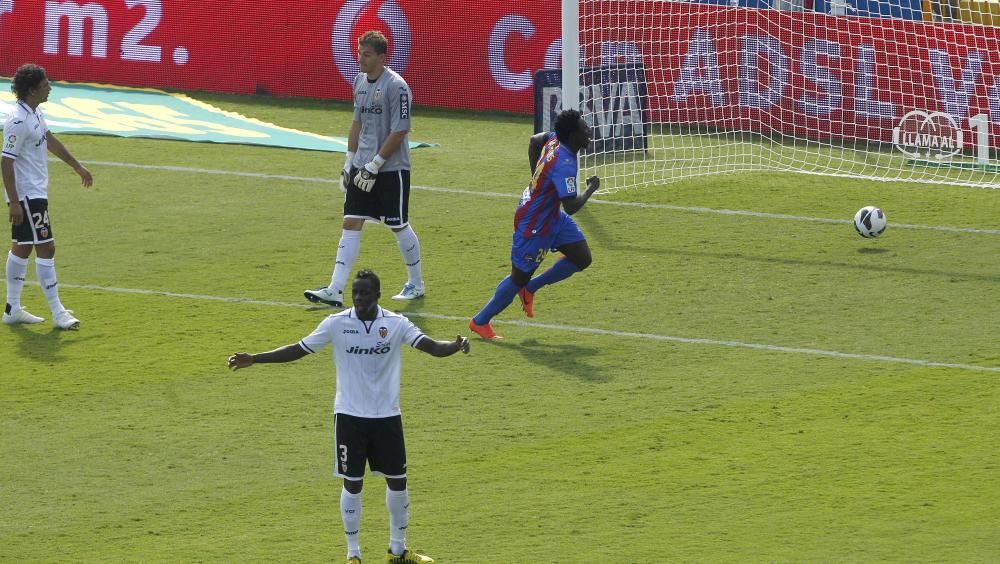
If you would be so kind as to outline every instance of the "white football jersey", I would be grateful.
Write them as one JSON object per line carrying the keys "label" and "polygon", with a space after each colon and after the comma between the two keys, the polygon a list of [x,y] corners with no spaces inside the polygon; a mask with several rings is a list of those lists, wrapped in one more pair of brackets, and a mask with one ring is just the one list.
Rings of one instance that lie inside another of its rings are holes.
{"label": "white football jersey", "polygon": [[[33,111],[27,104],[19,100],[5,122],[3,132],[2,156],[15,160],[14,167],[18,199],[26,199],[48,198],[48,180],[47,143],[48,130],[40,107]],[[9,200],[4,191],[5,201]]]}
{"label": "white football jersey", "polygon": [[400,415],[400,393],[401,351],[404,344],[413,347],[426,335],[403,315],[387,311],[380,307],[374,321],[363,321],[358,319],[353,308],[326,317],[313,332],[298,343],[308,353],[316,353],[329,344],[333,344],[333,358],[336,370],[336,394],[334,402],[334,412],[366,418],[382,418]]}

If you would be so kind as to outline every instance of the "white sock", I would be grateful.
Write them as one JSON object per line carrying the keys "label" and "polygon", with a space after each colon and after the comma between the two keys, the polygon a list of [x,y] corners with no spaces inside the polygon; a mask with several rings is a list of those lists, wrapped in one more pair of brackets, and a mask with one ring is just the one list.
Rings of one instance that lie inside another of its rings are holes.
{"label": "white sock", "polygon": [[386,504],[389,514],[390,538],[389,550],[394,554],[402,554],[405,550],[405,536],[408,525],[408,511],[409,505],[408,490],[396,491],[386,488]]}
{"label": "white sock", "polygon": [[339,243],[335,266],[333,271],[329,288],[335,292],[343,292],[354,264],[360,253],[361,231],[354,231],[344,229]]}
{"label": "white sock", "polygon": [[36,267],[36,273],[38,281],[49,304],[50,309],[54,316],[65,309],[60,300],[54,263],[54,259],[35,258]]}
{"label": "white sock", "polygon": [[348,549],[347,557],[354,556],[361,557],[360,542],[360,529],[362,502],[362,493],[353,494],[342,488],[340,503],[340,507]]}
{"label": "white sock", "polygon": [[415,233],[408,224],[404,229],[394,232],[407,269],[409,283],[421,288],[424,286],[422,275],[421,253],[419,241]]}
{"label": "white sock", "polygon": [[10,305],[12,311],[20,308],[21,295],[27,271],[28,260],[20,258],[9,252],[6,264],[6,303]]}

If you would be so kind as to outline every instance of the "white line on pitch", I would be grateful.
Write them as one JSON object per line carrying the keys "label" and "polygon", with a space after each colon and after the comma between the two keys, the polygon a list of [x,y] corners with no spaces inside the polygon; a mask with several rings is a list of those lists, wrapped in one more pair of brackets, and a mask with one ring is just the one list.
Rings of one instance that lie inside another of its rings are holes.
{"label": "white line on pitch", "polygon": [[[589,201],[599,204],[654,209],[662,209],[685,212],[754,217],[773,219],[838,224],[851,223],[851,220],[807,217],[742,210],[736,210],[631,202],[612,201],[594,198]],[[148,165],[118,162],[96,161],[81,161],[87,164],[102,166],[169,171],[198,174],[206,174],[327,184],[338,184],[339,180],[323,178],[221,170],[164,165]],[[1000,229],[983,229],[892,223],[893,228],[913,229],[965,233],[1000,235]],[[503,193],[484,191],[477,191],[426,186],[412,186],[412,189],[433,192],[507,198],[513,200],[520,197],[520,191],[513,193]]]}
{"label": "white line on pitch", "polygon": [[[711,339],[682,337],[647,333],[618,331],[595,328],[511,320],[495,320],[494,323],[520,326],[535,329],[545,329],[564,332],[622,337],[668,342],[761,350],[767,351],[869,361],[879,361],[912,365],[1000,373],[1000,367],[992,367],[885,356],[842,352],[817,349]],[[262,300],[160,291],[144,289],[123,288],[88,285],[61,284],[61,287],[109,292],[160,296],[195,300],[307,309],[317,308],[312,304],[304,304]],[[469,317],[419,312],[402,312],[409,317],[415,317],[466,322]]]}

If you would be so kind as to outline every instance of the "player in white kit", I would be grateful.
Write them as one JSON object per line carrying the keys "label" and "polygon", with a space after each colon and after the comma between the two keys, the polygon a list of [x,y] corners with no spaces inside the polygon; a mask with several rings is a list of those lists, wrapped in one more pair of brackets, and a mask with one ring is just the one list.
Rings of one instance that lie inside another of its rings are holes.
{"label": "player in white kit", "polygon": [[233,369],[245,368],[257,363],[292,362],[332,344],[336,376],[336,393],[334,402],[336,455],[334,475],[344,478],[340,504],[348,548],[347,563],[360,563],[361,556],[359,536],[363,478],[367,461],[372,474],[384,476],[387,484],[386,497],[390,527],[390,543],[386,561],[397,564],[430,563],[434,560],[405,547],[405,534],[408,524],[409,497],[406,482],[406,457],[400,407],[401,350],[406,345],[437,357],[469,352],[469,340],[459,334],[454,341],[438,341],[430,338],[404,316],[384,310],[379,306],[380,280],[372,271],[359,271],[352,284],[353,307],[325,318],[313,332],[298,342],[266,353],[249,354],[238,351],[229,358],[228,366]]}
{"label": "player in white kit", "polygon": [[11,86],[17,100],[3,127],[2,152],[0,159],[4,188],[4,197],[9,209],[9,220],[12,226],[12,245],[6,261],[6,301],[2,318],[3,323],[10,325],[39,323],[45,320],[28,312],[21,307],[21,295],[31,253],[35,250],[36,276],[51,309],[55,327],[62,329],[78,329],[80,321],[61,304],[54,263],[55,246],[48,205],[48,152],[53,153],[70,166],[80,176],[83,186],[88,187],[94,182],[91,173],[80,164],[48,128],[39,105],[46,101],[51,90],[45,69],[33,64],[24,64],[17,70]]}

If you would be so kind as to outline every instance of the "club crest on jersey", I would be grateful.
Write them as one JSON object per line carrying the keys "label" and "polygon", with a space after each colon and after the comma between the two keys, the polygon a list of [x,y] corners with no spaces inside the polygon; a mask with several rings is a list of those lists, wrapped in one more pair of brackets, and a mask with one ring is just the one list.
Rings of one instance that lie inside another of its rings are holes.
{"label": "club crest on jersey", "polygon": [[40,237],[43,238],[47,238],[49,235],[49,231],[46,227],[42,227],[39,232]]}
{"label": "club crest on jersey", "polygon": [[380,337],[384,339],[388,336],[389,332],[387,328],[383,326],[379,328],[378,333]]}
{"label": "club crest on jersey", "polygon": [[566,189],[568,193],[576,193],[577,191],[576,181],[575,177],[566,177]]}
{"label": "club crest on jersey", "polygon": [[382,91],[381,87],[377,87],[379,88],[376,88],[373,94],[373,101],[375,101],[379,100]]}

